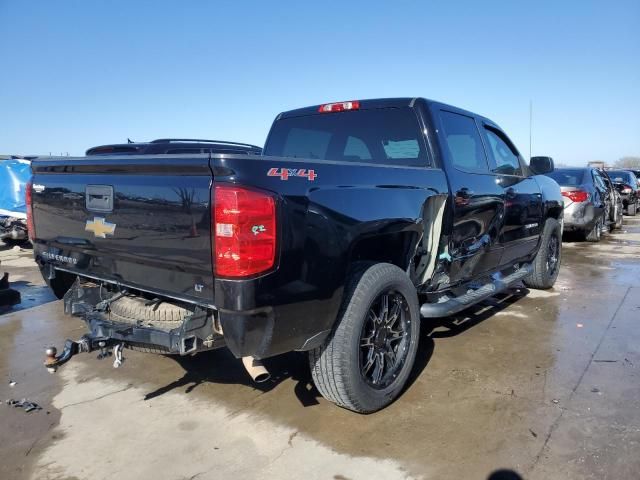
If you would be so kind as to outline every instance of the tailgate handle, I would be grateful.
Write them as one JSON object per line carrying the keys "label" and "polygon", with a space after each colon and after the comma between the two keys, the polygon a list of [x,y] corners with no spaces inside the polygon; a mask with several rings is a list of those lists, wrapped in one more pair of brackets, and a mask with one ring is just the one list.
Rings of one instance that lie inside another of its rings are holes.
{"label": "tailgate handle", "polygon": [[99,212],[111,212],[113,209],[113,187],[105,185],[87,185],[85,198],[86,200],[86,209],[90,211]]}

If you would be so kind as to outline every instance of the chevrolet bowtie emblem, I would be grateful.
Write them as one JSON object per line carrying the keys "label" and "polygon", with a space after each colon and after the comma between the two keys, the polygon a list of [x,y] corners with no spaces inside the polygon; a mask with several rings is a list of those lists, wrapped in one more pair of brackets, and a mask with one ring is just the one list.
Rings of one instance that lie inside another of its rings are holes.
{"label": "chevrolet bowtie emblem", "polygon": [[96,217],[92,220],[87,220],[85,228],[85,231],[89,231],[94,233],[95,237],[100,238],[106,238],[106,235],[113,235],[117,224],[106,222],[104,218],[100,217]]}

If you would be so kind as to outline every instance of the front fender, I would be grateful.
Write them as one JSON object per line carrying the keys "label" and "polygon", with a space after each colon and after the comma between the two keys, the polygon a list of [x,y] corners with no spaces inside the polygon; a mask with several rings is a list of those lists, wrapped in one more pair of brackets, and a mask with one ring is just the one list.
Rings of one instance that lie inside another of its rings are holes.
{"label": "front fender", "polygon": [[561,192],[560,187],[557,182],[548,176],[540,175],[535,175],[534,179],[538,185],[542,196],[543,208],[543,218],[554,218],[558,220],[563,220],[564,201]]}

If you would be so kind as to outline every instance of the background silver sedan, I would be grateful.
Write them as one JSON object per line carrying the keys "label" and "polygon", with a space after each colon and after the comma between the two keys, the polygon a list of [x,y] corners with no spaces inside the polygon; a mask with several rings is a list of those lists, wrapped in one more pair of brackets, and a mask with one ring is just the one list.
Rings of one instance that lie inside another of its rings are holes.
{"label": "background silver sedan", "polygon": [[615,195],[607,185],[603,174],[598,168],[558,168],[548,175],[560,185],[562,194],[564,198],[564,231],[575,231],[582,235],[586,240],[596,242],[600,240],[603,231],[608,231],[611,221],[611,212],[615,207]]}

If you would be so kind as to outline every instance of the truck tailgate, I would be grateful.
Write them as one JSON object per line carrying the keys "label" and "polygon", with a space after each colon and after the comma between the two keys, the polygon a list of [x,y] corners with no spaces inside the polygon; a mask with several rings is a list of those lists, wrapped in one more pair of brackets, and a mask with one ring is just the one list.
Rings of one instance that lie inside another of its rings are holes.
{"label": "truck tailgate", "polygon": [[214,296],[214,283],[211,256],[211,227],[210,194],[212,176],[207,155],[156,155],[152,156],[104,156],[39,160],[33,163],[33,216],[35,227],[34,251],[36,259],[60,269],[188,301],[212,304]]}

